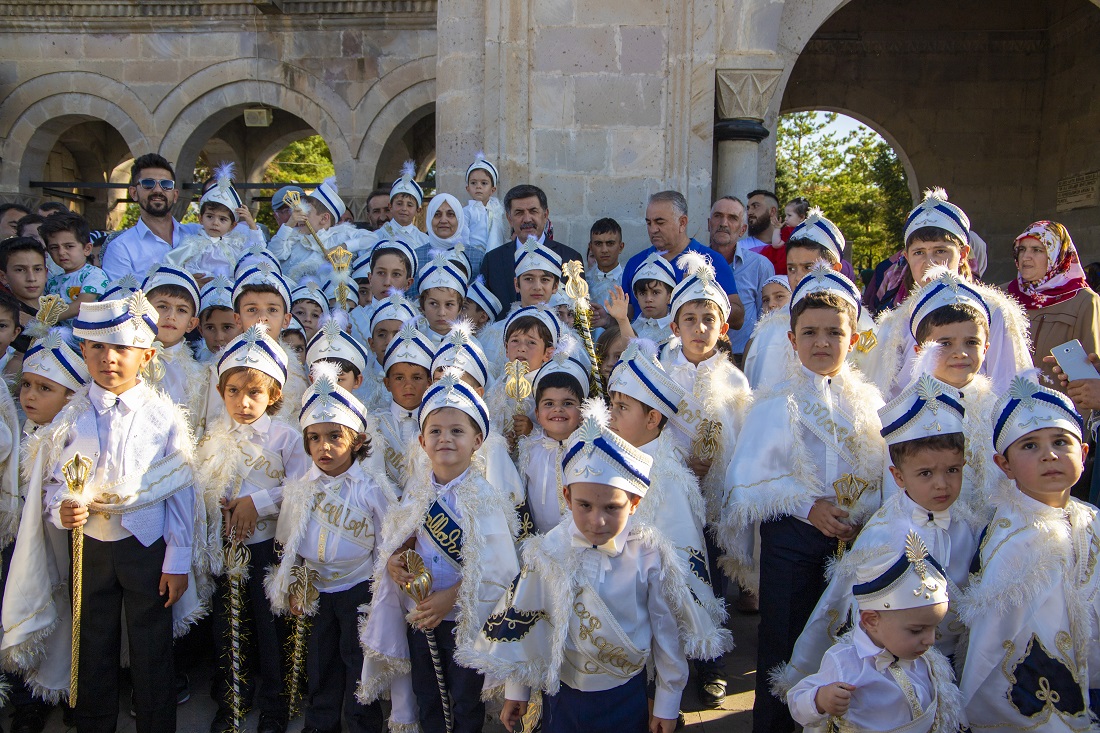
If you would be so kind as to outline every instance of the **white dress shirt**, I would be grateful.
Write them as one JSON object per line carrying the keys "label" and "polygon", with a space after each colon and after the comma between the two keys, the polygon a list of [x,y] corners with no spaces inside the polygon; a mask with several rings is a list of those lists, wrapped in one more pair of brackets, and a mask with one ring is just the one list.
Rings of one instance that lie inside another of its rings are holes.
{"label": "white dress shirt", "polygon": [[[290,425],[280,420],[273,420],[265,414],[251,424],[233,423],[231,430],[240,441],[252,443],[280,456],[286,481],[296,480],[304,476],[313,464],[304,449],[301,433]],[[282,501],[283,484],[266,490],[249,480],[249,474],[245,473],[237,498],[251,497],[260,519],[277,516]]]}
{"label": "white dress shirt", "polygon": [[586,271],[585,278],[590,288],[590,302],[601,306],[609,297],[611,289],[621,284],[623,272],[623,265],[617,262],[615,267],[610,271],[606,273],[600,270],[598,266],[593,266]]}
{"label": "white dress shirt", "polygon": [[[335,593],[370,580],[377,554],[377,538],[389,504],[378,485],[365,471],[360,461],[353,461],[351,466],[345,473],[335,477],[326,476],[314,463],[306,473],[306,479],[318,481],[328,490],[327,494],[311,512],[298,552],[309,568],[317,570],[319,575],[316,587],[320,592]],[[334,530],[329,524],[318,521],[318,513],[327,508],[333,509],[330,516],[335,518],[340,527]],[[340,498],[342,505],[322,506],[331,502],[333,495]],[[348,538],[354,532],[358,543]],[[365,549],[364,544],[370,544],[370,549]]]}
{"label": "white dress shirt", "polygon": [[[112,482],[141,471],[148,466],[126,465],[129,455],[127,448],[130,440],[150,440],[148,435],[131,435],[136,411],[149,408],[148,404],[153,394],[140,380],[137,385],[117,396],[94,383],[89,387],[88,397],[95,413],[100,449],[94,468],[93,481],[100,483]],[[163,535],[167,546],[161,571],[171,574],[187,574],[191,568],[194,508],[194,489],[177,491],[161,503],[164,512]],[[150,511],[153,506],[131,514],[90,514],[84,529],[86,535],[100,541],[117,541],[134,535],[126,527],[128,517]],[[59,467],[46,489],[45,499],[48,516],[55,526],[62,529],[60,510],[63,481]],[[166,436],[151,436],[165,442],[157,458],[165,457],[179,450],[186,435],[171,430]]]}
{"label": "white dress shirt", "polygon": [[181,243],[186,235],[202,233],[201,225],[197,224],[181,224],[172,217],[173,231],[171,243],[165,241],[151,231],[142,219],[129,229],[122,232],[107,244],[103,257],[102,268],[113,282],[128,274],[132,274],[140,281],[144,279],[149,270],[159,265],[166,254]]}
{"label": "white dress shirt", "polygon": [[[801,427],[801,435],[804,446],[821,479],[819,485],[821,489],[820,495],[811,497],[800,507],[796,516],[803,522],[810,523],[808,517],[811,509],[818,498],[824,498],[832,503],[836,502],[836,495],[832,488],[835,481],[839,480],[842,475],[854,473],[854,468],[812,431]],[[839,388],[847,376],[847,370],[842,370],[836,377],[826,377],[813,372],[800,365],[799,367],[816,386],[820,395],[820,402],[832,413],[840,398]],[[830,421],[830,425],[835,429],[835,422]],[[851,410],[847,408],[846,413],[851,414]]]}
{"label": "white dress shirt", "polygon": [[393,447],[399,452],[403,453],[406,447],[410,442],[419,432],[419,425],[415,410],[407,410],[391,399],[389,403],[390,414],[392,415],[400,433],[401,441],[401,445]]}
{"label": "white dress shirt", "polygon": [[818,672],[801,680],[786,695],[792,718],[807,728],[821,726],[822,731],[830,716],[818,712],[815,697],[819,688],[837,682],[844,682],[855,687],[845,720],[858,730],[873,731],[888,731],[909,723],[913,718],[909,703],[901,686],[889,669],[889,665],[896,661],[911,683],[922,711],[933,702],[934,687],[927,662],[919,657],[913,660],[898,660],[894,655],[880,647],[857,624],[849,643],[839,642],[826,653]]}
{"label": "white dress shirt", "polygon": [[564,443],[548,437],[540,431],[528,437],[528,461],[524,469],[524,477],[528,506],[537,532],[543,534],[559,524],[563,515],[561,461],[564,450]]}

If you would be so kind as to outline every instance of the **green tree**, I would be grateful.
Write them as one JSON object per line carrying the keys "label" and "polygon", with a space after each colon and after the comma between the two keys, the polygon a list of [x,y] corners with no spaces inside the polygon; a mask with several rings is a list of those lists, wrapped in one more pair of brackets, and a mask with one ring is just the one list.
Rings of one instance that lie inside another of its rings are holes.
{"label": "green tree", "polygon": [[[317,184],[335,175],[331,154],[327,145],[320,135],[314,135],[290,144],[279,153],[266,168],[262,177],[262,182],[273,184],[270,193],[284,185],[295,184],[308,188],[313,186],[304,184]],[[265,203],[256,215],[256,220],[265,224],[273,234],[278,228],[270,206]]]}
{"label": "green tree", "polygon": [[844,134],[829,128],[838,117],[837,113],[801,112],[782,116],[779,121],[777,139],[776,193],[782,203],[798,196],[806,197],[842,230],[848,244],[848,253],[856,271],[873,267],[879,262],[894,253],[900,245],[906,215],[912,203],[904,170],[890,145],[876,133],[864,127]]}

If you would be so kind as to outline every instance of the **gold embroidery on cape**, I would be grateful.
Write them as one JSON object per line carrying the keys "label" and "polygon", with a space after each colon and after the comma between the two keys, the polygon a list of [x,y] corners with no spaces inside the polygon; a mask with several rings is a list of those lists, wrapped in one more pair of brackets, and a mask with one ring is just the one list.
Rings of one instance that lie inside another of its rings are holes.
{"label": "gold embroidery on cape", "polygon": [[[631,677],[644,667],[644,661],[635,665],[629,658],[624,648],[609,641],[603,636],[595,634],[602,626],[601,620],[587,609],[581,600],[574,602],[573,611],[580,621],[578,635],[580,641],[589,641],[596,648],[598,661],[620,670],[624,676]],[[583,672],[590,674],[598,674],[602,671],[590,662],[585,662]]]}

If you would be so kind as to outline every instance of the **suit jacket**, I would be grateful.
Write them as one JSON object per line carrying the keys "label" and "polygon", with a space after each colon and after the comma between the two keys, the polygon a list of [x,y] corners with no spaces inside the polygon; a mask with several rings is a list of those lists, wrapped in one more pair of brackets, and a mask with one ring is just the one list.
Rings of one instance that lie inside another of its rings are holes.
{"label": "suit jacket", "polygon": [[[503,306],[503,311],[498,321],[507,316],[511,303],[520,298],[514,287],[515,271],[515,238],[506,241],[503,245],[488,252],[481,264],[481,273],[489,290],[496,296]],[[574,260],[584,264],[583,258],[577,251],[566,245],[547,238],[543,243],[560,256],[563,262]]]}

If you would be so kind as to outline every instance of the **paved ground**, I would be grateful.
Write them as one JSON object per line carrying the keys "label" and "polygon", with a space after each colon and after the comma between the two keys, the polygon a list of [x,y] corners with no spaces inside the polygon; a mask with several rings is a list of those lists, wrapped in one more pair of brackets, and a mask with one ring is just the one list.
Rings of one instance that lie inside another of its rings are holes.
{"label": "paved ground", "polygon": [[[717,710],[701,709],[694,692],[694,679],[689,683],[683,703],[687,724],[683,730],[693,733],[748,733],[751,729],[751,712],[755,671],[757,617],[739,615],[731,610],[730,626],[738,647],[727,657],[728,695],[722,709]],[[178,728],[179,733],[206,733],[215,711],[215,705],[209,696],[210,664],[203,664],[190,671],[192,698],[179,707]],[[128,714],[129,689],[124,690],[118,733],[135,733],[134,721]],[[47,733],[61,733],[69,729],[64,726],[60,712],[56,710],[51,715],[46,729]],[[254,714],[249,717],[244,730],[250,733],[255,730],[256,718]],[[298,733],[302,728],[301,718],[290,723],[289,733]],[[500,733],[505,729],[498,724],[485,726],[486,733]],[[2,716],[4,731],[9,728],[7,713]]]}

